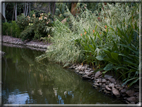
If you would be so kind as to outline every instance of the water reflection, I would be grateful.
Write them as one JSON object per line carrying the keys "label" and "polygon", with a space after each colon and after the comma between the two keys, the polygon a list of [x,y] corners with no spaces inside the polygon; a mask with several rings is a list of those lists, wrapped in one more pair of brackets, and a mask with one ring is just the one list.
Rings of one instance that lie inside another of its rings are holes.
{"label": "water reflection", "polygon": [[2,68],[3,82],[2,93],[3,103],[6,104],[87,104],[106,103],[110,104],[123,103],[119,101],[119,100],[108,97],[94,89],[92,87],[87,81],[83,81],[80,77],[73,72],[62,68],[61,66],[51,62],[49,62],[46,60],[40,61],[42,62],[36,62],[34,58],[42,54],[44,52],[29,50],[31,49],[24,49],[7,47],[3,46],[3,50],[6,54],[2,60],[3,61]]}

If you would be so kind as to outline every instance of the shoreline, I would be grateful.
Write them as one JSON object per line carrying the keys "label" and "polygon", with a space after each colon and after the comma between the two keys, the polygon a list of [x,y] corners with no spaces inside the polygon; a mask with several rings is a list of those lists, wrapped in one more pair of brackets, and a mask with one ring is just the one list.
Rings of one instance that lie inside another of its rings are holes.
{"label": "shoreline", "polygon": [[4,35],[0,38],[2,38],[1,42],[2,40],[2,44],[0,45],[9,46],[10,46],[22,48],[29,48],[35,50],[46,51],[48,46],[50,45],[50,43],[37,40],[25,41],[23,41],[19,38],[12,37],[10,36]]}
{"label": "shoreline", "polygon": [[[122,87],[122,82],[118,80],[114,77],[110,75],[106,74],[103,77],[102,71],[94,72],[94,70],[93,69],[88,66],[90,65],[84,64],[85,65],[77,64],[78,65],[73,64],[73,65],[69,67],[69,68],[74,70],[77,74],[81,75],[82,79],[84,80],[88,80],[93,82],[92,86],[96,89],[97,89],[102,92],[106,95],[110,95],[115,97],[121,100],[127,104],[136,104],[140,103],[139,100],[139,85],[137,84],[133,87],[129,89],[128,89],[127,85],[123,86]],[[29,48],[33,50],[44,51],[46,51],[48,49],[49,43],[35,40],[29,41],[24,41],[24,43],[21,39],[12,37],[10,36],[4,36],[6,35],[2,36],[2,43],[1,45],[13,47],[25,48]]]}

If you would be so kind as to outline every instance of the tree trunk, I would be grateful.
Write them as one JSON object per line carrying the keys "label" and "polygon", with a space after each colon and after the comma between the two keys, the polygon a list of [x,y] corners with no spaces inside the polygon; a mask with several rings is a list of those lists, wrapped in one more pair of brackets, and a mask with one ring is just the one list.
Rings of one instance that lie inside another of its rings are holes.
{"label": "tree trunk", "polygon": [[3,10],[2,8],[3,11],[2,14],[4,18],[4,19],[6,23],[6,20],[5,9],[6,11],[5,7],[5,3],[1,4],[4,6],[2,6]]}
{"label": "tree trunk", "polygon": [[71,12],[73,16],[75,16],[77,12],[77,8],[76,10],[77,3],[71,3]]}
{"label": "tree trunk", "polygon": [[30,15],[31,7],[31,3],[29,3],[29,17]]}
{"label": "tree trunk", "polygon": [[14,15],[15,7],[14,5],[12,16],[12,20],[13,22]]}
{"label": "tree trunk", "polygon": [[49,9],[50,14],[51,13],[50,4],[51,3],[48,3]]}
{"label": "tree trunk", "polygon": [[53,16],[55,13],[55,11],[56,7],[55,2],[53,2],[51,7],[52,11]]}
{"label": "tree trunk", "polygon": [[15,21],[17,21],[17,3],[15,3]]}
{"label": "tree trunk", "polygon": [[28,14],[28,3],[26,3],[26,17]]}

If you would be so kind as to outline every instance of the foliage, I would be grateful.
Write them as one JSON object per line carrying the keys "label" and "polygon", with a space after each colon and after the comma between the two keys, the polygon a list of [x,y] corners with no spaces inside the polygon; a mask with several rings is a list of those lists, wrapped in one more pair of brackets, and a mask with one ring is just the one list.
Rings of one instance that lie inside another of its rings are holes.
{"label": "foliage", "polygon": [[7,22],[6,22],[2,24],[2,34],[5,35],[7,35],[11,33],[8,31],[8,27],[11,25]]}
{"label": "foliage", "polygon": [[51,39],[52,44],[53,42],[52,46],[49,46],[47,52],[46,50],[46,54],[39,57],[38,58],[39,60],[44,58],[47,57],[51,60],[54,61],[64,64],[66,66],[71,63],[77,62],[80,58],[80,51],[78,47],[76,47],[74,41],[71,41],[72,37],[74,37],[78,36],[71,32],[72,31],[57,19],[56,20],[54,23],[54,37],[52,38]]}
{"label": "foliage", "polygon": [[3,23],[3,25],[2,29],[3,35],[9,35],[15,37],[19,37],[20,33],[20,31],[19,26],[15,23],[17,22],[13,21],[10,23],[7,22]]}
{"label": "foliage", "polygon": [[25,16],[23,15],[25,14],[22,14],[18,16],[17,19],[17,23],[19,27],[21,30],[21,31],[25,29],[29,24],[29,18]]}
{"label": "foliage", "polygon": [[129,83],[129,87],[135,83],[139,80],[139,74],[138,69],[139,63],[138,59],[139,55],[138,50],[138,38],[139,40],[138,33],[138,21],[137,23],[138,17],[138,4],[135,4],[131,5],[128,3],[114,3],[116,4],[110,3],[105,4],[103,3],[97,3],[97,9],[93,12],[87,9],[86,5],[84,4],[77,6],[80,10],[80,14],[79,14],[75,17],[73,17],[67,9],[68,18],[70,19],[71,26],[69,27],[68,25],[61,23],[57,18],[54,24],[55,25],[54,30],[54,35],[56,35],[52,40],[53,45],[49,48],[44,56],[48,57],[49,59],[53,59],[54,61],[61,62],[66,65],[67,64],[73,63],[81,61],[87,63],[97,66],[101,64],[102,70],[103,68],[104,74],[109,71],[112,71],[116,73],[124,82],[124,84]]}
{"label": "foliage", "polygon": [[34,32],[35,34],[34,39],[41,39],[39,38],[44,37],[50,34],[52,34],[52,29],[53,23],[50,18],[50,13],[48,14],[42,14],[44,13],[40,14],[40,16],[37,21],[36,19],[33,24],[34,26]]}
{"label": "foliage", "polygon": [[[106,5],[103,5],[104,11],[103,9],[100,13],[99,19],[103,19],[98,22],[97,23],[95,19],[95,22],[97,25],[94,30],[93,31],[93,36],[91,32],[90,34],[90,28],[89,30],[85,30],[83,35],[82,33],[82,39],[75,40],[80,44],[82,50],[85,55],[85,61],[89,62],[96,63],[99,61],[104,61],[105,63],[104,62],[105,65],[103,69],[105,71],[102,73],[106,73],[108,71],[113,70],[124,82],[124,84],[129,83],[129,87],[135,83],[139,80],[139,74],[138,70],[139,62],[138,60],[139,56],[138,46],[139,41],[138,32],[138,21],[137,23],[138,17],[138,8],[137,4],[132,8],[130,8],[130,5],[126,4],[121,4],[117,3],[115,6],[109,4],[105,6]],[[117,11],[119,10],[118,14],[116,14],[116,9]],[[101,29],[97,29],[97,26],[100,28]],[[124,7],[121,10],[120,7]],[[97,12],[95,13],[94,11],[95,15]]]}
{"label": "foliage", "polygon": [[36,17],[34,13],[32,11],[31,13],[32,17],[26,16],[28,17],[21,16],[23,15],[19,16],[19,18],[17,22],[20,27],[21,24],[21,30],[23,30],[20,36],[21,39],[22,37],[22,41],[23,40],[30,39],[28,40],[35,39],[39,39],[39,41],[41,37],[45,37],[50,34],[51,36],[52,34],[52,29],[53,23],[50,18],[50,13],[48,14],[42,13],[41,12],[40,17]]}
{"label": "foliage", "polygon": [[21,32],[20,37],[23,41],[27,39],[31,40],[34,36],[34,26],[29,26],[25,29],[23,29],[25,30]]}
{"label": "foliage", "polygon": [[[98,56],[102,58],[100,59],[109,63],[104,67],[105,72],[109,71],[113,69],[116,73],[117,74],[121,74],[120,78],[121,76],[122,80],[123,78],[124,84],[129,83],[129,87],[130,86],[135,83],[139,80],[139,59],[139,47],[138,42],[139,44],[138,28],[138,24],[136,21],[135,25],[135,29],[131,23],[131,26],[127,26],[129,27],[124,29],[117,27],[117,28],[116,32],[113,28],[111,28],[115,33],[115,35],[118,35],[120,39],[119,40],[117,43],[115,40],[112,40],[113,47],[109,48],[106,48],[109,44],[104,45],[102,49],[102,52],[103,50],[105,54],[102,56]],[[98,60],[100,60],[99,58]]]}

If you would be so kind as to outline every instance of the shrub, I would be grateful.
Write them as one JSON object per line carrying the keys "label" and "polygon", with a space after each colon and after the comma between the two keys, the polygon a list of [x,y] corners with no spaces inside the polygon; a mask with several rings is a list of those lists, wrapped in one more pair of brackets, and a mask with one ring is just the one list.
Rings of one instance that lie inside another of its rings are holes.
{"label": "shrub", "polygon": [[49,18],[45,15],[41,15],[43,16],[39,17],[40,20],[37,20],[33,23],[34,27],[34,32],[35,34],[34,39],[40,39],[41,37],[45,37],[50,34],[50,36],[52,32],[51,31],[53,24],[50,20],[51,19],[47,19]]}
{"label": "shrub", "polygon": [[17,16],[17,23],[21,31],[23,31],[29,24],[29,18],[25,16],[23,15],[25,14],[20,14],[22,15]]}
{"label": "shrub", "polygon": [[20,33],[20,28],[19,27],[15,21],[12,21],[11,26],[12,32],[12,36],[15,37],[19,37],[21,32]]}
{"label": "shrub", "polygon": [[34,36],[34,26],[28,26],[22,33],[21,31],[20,38],[23,40],[21,41],[28,40],[26,39],[32,40]]}
{"label": "shrub", "polygon": [[[89,32],[93,32],[89,29],[85,29],[82,33],[82,38],[75,39],[76,43],[81,47],[83,53],[84,53],[85,57],[84,61],[91,63],[89,62],[91,62],[96,64],[98,61],[105,62],[102,69],[104,74],[109,71],[112,71],[116,73],[116,75],[124,81],[124,84],[129,83],[129,86],[133,85],[134,83],[138,82],[139,78],[139,74],[138,70],[139,64],[138,58],[139,56],[138,45],[139,41],[138,32],[138,21],[137,23],[138,17],[138,8],[137,3],[133,8],[129,8],[129,4],[121,4],[119,3],[114,6],[109,4],[103,7],[105,11],[102,10],[99,17],[104,20],[102,20],[97,22],[95,19],[94,23],[99,27],[99,29],[95,28],[93,34]],[[119,10],[118,14],[116,14],[116,10],[117,11]]]}
{"label": "shrub", "polygon": [[15,23],[17,22],[13,21],[10,23],[7,22],[3,23],[2,32],[3,30],[3,35],[7,35],[15,37],[19,37],[20,35],[20,31],[19,26]]}
{"label": "shrub", "polygon": [[2,24],[2,33],[3,35],[7,35],[11,33],[8,31],[8,27],[10,27],[10,24],[7,22],[6,22]]}

